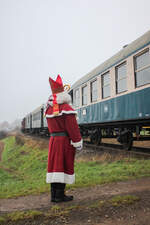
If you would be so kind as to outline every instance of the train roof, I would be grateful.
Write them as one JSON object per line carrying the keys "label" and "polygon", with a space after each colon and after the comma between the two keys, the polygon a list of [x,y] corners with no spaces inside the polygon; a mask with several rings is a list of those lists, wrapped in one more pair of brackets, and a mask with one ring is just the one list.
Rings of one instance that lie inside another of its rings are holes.
{"label": "train roof", "polygon": [[35,109],[31,112],[26,115],[25,118],[31,115],[32,114],[33,114],[41,110],[42,107],[45,107],[45,104],[41,104],[40,106]]}
{"label": "train roof", "polygon": [[33,114],[39,112],[43,106],[43,104],[41,105],[32,111],[31,114]]}
{"label": "train roof", "polygon": [[103,63],[98,66],[93,70],[84,76],[72,85],[71,90],[87,82],[87,81],[92,79],[98,75],[102,73],[107,72],[108,69],[117,64],[129,56],[133,54],[137,51],[146,46],[149,44],[150,44],[150,30],[143,35],[137,39],[126,46],[116,54],[107,60]]}

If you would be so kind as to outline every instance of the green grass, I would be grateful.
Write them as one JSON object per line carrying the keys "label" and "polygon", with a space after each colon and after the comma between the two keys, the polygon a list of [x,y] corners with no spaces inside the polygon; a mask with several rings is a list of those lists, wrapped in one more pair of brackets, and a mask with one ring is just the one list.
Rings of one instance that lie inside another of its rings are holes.
{"label": "green grass", "polygon": [[109,163],[105,162],[91,161],[93,162],[84,162],[77,164],[76,165],[76,177],[77,183],[73,186],[78,187],[89,186],[99,184],[103,184],[112,182],[121,181],[125,180],[150,176],[150,160],[141,160],[131,159],[129,160],[126,159],[122,160]]}
{"label": "green grass", "polygon": [[0,164],[0,177],[1,183],[0,194],[0,198],[4,198],[9,197],[29,194],[38,193],[44,192],[48,190],[49,186],[45,184],[46,166],[47,152],[48,150],[33,149],[27,145],[26,144],[22,146],[16,145],[14,137],[9,137],[4,140],[5,146],[5,148],[2,155],[2,161]]}
{"label": "green grass", "polygon": [[[36,147],[34,148],[30,146],[26,143],[24,145],[20,145],[16,144],[15,137],[9,137],[4,139],[5,147],[2,156],[2,160],[0,163],[0,198],[8,198],[17,196],[21,196],[31,194],[36,194],[45,192],[49,191],[49,184],[46,184],[46,173],[47,161],[48,149],[42,150]],[[72,185],[68,186],[68,188],[86,187],[94,185],[126,180],[131,179],[143,177],[150,176],[150,160],[146,160],[128,159],[124,158],[124,159],[118,161],[110,162],[94,160],[85,162],[75,162],[76,183]]]}

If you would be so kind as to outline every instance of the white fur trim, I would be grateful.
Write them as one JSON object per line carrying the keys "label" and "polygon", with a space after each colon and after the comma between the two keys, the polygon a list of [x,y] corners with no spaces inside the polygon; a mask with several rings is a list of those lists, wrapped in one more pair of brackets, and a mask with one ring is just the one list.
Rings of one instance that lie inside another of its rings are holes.
{"label": "white fur trim", "polygon": [[75,174],[71,175],[69,175],[63,172],[50,172],[52,173],[47,173],[46,178],[46,183],[62,183],[73,184],[75,181]]}
{"label": "white fur trim", "polygon": [[83,145],[83,140],[81,138],[81,141],[77,142],[72,142],[72,139],[71,142],[71,146],[72,144],[75,148],[79,147]]}
{"label": "white fur trim", "polygon": [[77,114],[77,112],[75,111],[68,111],[62,110],[61,113],[60,113],[57,115],[52,115],[54,114],[48,115],[50,114],[46,114],[46,118],[51,118],[59,116],[62,116],[64,114]]}

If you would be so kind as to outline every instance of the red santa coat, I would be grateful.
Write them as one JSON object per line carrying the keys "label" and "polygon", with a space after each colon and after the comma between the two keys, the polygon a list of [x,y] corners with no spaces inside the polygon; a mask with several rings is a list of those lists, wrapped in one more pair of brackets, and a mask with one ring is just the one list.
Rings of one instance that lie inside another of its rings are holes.
{"label": "red santa coat", "polygon": [[48,126],[49,131],[50,133],[61,132],[66,132],[68,136],[54,136],[56,137],[51,136],[50,139],[49,143],[48,164],[46,182],[49,183],[56,183],[54,182],[71,184],[75,182],[74,166],[75,152],[75,148],[81,145],[82,145],[82,141],[79,128],[76,119],[76,111],[68,104],[64,104],[64,103],[59,105],[59,115],[55,116],[54,114],[53,116],[53,108],[51,105],[46,111],[46,115]]}

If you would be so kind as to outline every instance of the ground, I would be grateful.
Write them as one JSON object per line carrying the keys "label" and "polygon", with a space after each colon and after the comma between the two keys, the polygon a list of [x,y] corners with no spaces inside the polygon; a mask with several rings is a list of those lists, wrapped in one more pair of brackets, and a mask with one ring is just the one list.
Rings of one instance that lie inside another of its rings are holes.
{"label": "ground", "polygon": [[[62,225],[66,224],[73,225],[88,225],[86,224],[95,225],[150,225],[150,177],[138,179],[102,185],[97,185],[93,187],[84,188],[80,188],[72,190],[68,190],[66,194],[74,196],[74,200],[70,202],[64,203],[51,203],[49,193],[45,193],[40,195],[34,195],[15,198],[9,199],[0,199],[0,216],[3,216],[4,214],[19,211],[37,210],[43,214],[33,218],[14,221],[7,221],[6,225]],[[118,200],[112,201],[117,196],[121,196],[119,202]],[[54,214],[52,215],[49,214],[50,210],[54,209]],[[2,150],[4,145],[0,144],[0,153]]]}
{"label": "ground", "polygon": [[[67,215],[63,215],[52,218],[47,218],[42,216],[33,220],[24,220],[17,222],[19,223],[13,222],[8,223],[6,224],[32,225],[36,224],[47,225],[62,224],[83,225],[87,224],[96,225],[121,225],[150,225],[150,178],[142,178],[142,179],[113,183],[114,184],[98,185],[94,187],[71,190],[68,191],[67,194],[74,194],[74,201],[65,203],[50,203],[50,197],[48,192],[44,194],[35,196],[28,196],[11,199],[0,199],[0,208],[1,214],[3,213],[21,210],[35,209],[38,210],[46,211],[52,207],[59,207],[63,210],[66,208],[72,207],[72,208]],[[137,200],[131,203],[127,202],[127,205],[125,201],[120,204],[113,205],[110,200],[114,197],[119,195],[120,196],[132,196],[137,197]]]}

